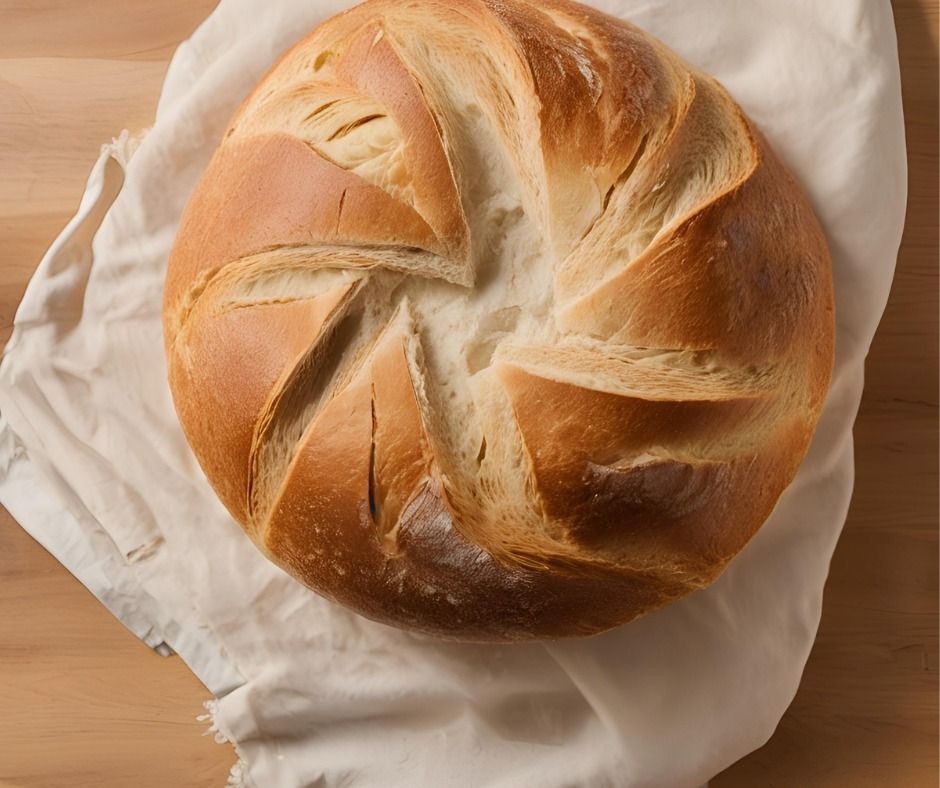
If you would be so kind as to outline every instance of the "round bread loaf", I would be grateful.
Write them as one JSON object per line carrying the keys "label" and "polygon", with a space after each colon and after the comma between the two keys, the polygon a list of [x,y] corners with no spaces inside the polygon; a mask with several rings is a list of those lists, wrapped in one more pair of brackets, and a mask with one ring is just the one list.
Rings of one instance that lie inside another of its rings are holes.
{"label": "round bread loaf", "polygon": [[834,324],[830,261],[823,235],[807,201],[762,137],[722,87],[636,27],[566,0],[372,0],[328,21],[286,53],[238,110],[185,211],[168,269],[163,308],[170,386],[185,434],[216,493],[262,551],[305,585],[369,618],[450,638],[494,641],[589,635],[626,622],[712,582],[765,521],[807,450],[831,376]]}

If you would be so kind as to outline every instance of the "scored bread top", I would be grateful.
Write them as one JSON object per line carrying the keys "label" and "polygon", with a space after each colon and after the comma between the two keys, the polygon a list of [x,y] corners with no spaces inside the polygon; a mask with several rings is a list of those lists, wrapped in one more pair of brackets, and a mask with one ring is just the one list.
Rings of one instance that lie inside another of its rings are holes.
{"label": "scored bread top", "polygon": [[371,0],[326,22],[282,57],[242,105],[189,202],[169,264],[164,300],[165,343],[173,398],[189,443],[219,497],[265,554],[310,587],[376,620],[457,639],[514,640],[591,634],[621,624],[712,582],[764,522],[807,451],[829,382],[835,328],[828,247],[808,202],[763,138],[719,84],[631,25],[567,0]]}

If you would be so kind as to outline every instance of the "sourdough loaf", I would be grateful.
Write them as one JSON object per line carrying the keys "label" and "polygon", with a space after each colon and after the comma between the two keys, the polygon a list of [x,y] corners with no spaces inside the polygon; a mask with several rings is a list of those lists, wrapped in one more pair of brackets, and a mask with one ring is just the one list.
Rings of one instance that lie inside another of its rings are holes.
{"label": "sourdough loaf", "polygon": [[827,389],[833,357],[833,305],[827,244],[807,201],[759,132],[720,85],[638,29],[592,9],[562,0],[372,0],[326,22],[282,57],[238,110],[184,213],[168,268],[164,302],[165,347],[174,402],[189,443],[219,497],[266,555],[311,588],[373,619],[457,639],[506,640],[588,635],[625,622],[711,583],[765,521],[805,455]]}

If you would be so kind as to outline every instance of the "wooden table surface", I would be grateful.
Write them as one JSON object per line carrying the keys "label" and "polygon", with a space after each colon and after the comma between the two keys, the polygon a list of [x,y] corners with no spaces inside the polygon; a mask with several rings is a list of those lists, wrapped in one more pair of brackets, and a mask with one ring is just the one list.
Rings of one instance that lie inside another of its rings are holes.
{"label": "wooden table surface", "polygon": [[[937,466],[938,462],[938,183],[937,88],[938,0],[894,0],[903,76],[910,168],[910,197],[907,226],[891,299],[868,362],[866,392],[856,427],[857,488],[848,521],[833,561],[819,634],[798,695],[771,741],[712,781],[719,788],[763,786],[937,786],[938,769],[937,708],[938,604]],[[0,510],[0,786],[5,788],[223,786],[234,756],[230,747],[215,745],[196,718],[208,693],[177,657],[163,659],[142,645],[5,513]],[[22,290],[45,249],[73,212],[99,145],[121,129],[149,126],[169,56],[216,4],[209,0],[0,0],[0,344],[5,344]]]}

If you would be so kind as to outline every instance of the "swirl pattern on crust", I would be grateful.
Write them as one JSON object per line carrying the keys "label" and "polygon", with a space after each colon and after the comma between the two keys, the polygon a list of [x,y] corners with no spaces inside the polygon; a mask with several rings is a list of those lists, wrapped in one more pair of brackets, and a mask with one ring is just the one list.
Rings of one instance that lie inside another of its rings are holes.
{"label": "swirl pattern on crust", "polygon": [[372,0],[326,22],[282,57],[237,112],[184,213],[168,269],[164,303],[165,342],[171,388],[185,434],[217,495],[265,554],[311,588],[371,618],[448,637],[475,640],[514,640],[591,634],[621,624],[710,583],[765,521],[807,450],[829,382],[834,334],[830,262],[825,240],[807,201],[766,142],[721,86],[633,26],[567,0]]}

